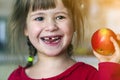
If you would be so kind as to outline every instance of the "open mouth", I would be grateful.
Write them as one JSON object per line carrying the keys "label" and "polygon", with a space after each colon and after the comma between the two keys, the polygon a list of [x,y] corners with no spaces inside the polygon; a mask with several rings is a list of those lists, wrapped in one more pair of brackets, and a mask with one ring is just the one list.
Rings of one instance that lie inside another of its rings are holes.
{"label": "open mouth", "polygon": [[41,37],[41,40],[47,44],[56,44],[60,42],[62,38],[62,36],[61,35],[58,35],[54,36],[47,36]]}

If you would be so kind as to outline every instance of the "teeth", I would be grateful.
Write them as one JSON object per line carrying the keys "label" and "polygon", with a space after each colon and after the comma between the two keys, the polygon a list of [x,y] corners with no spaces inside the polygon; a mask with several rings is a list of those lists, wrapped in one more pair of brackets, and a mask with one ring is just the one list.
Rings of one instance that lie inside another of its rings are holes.
{"label": "teeth", "polygon": [[46,38],[48,37],[44,38],[44,40],[50,40],[50,38]]}
{"label": "teeth", "polygon": [[50,38],[53,40],[56,38],[54,37]]}
{"label": "teeth", "polygon": [[50,38],[50,37],[47,38],[47,37],[43,39],[45,40],[56,40],[60,38],[58,37],[54,37]]}
{"label": "teeth", "polygon": [[60,37],[56,36],[58,37],[46,37],[42,38],[42,40],[47,41],[54,41],[60,39]]}
{"label": "teeth", "polygon": [[58,37],[53,37],[52,40],[56,40],[60,38]]}

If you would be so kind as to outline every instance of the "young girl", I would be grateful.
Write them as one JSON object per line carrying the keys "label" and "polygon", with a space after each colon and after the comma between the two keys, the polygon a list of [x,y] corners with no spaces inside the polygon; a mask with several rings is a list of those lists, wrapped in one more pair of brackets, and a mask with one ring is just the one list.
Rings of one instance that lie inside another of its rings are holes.
{"label": "young girl", "polygon": [[[9,29],[12,34],[11,35],[11,45],[12,43],[14,49],[21,51],[22,53],[22,48],[26,49],[27,50],[24,46],[27,42],[29,49],[29,53],[28,64],[24,67],[21,66],[14,70],[9,77],[8,80],[120,80],[120,63],[119,65],[120,59],[120,48],[114,39],[110,38],[114,45],[116,50],[114,54],[110,56],[105,56],[99,55],[94,51],[95,56],[100,60],[99,66],[99,70],[98,70],[91,66],[82,62],[77,62],[71,58],[73,48],[72,45],[79,44],[82,36],[83,36],[83,21],[82,14],[80,8],[80,4],[81,4],[80,0],[16,0],[16,2],[14,8],[13,15],[11,16],[10,29]],[[37,54],[38,58],[37,61],[33,63],[34,58]],[[18,49],[16,49],[16,45],[19,46]]]}

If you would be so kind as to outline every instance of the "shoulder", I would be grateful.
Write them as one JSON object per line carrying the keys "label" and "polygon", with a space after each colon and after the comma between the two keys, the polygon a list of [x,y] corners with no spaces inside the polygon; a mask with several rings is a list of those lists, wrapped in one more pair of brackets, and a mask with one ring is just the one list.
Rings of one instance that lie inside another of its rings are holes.
{"label": "shoulder", "polygon": [[76,76],[77,74],[79,79],[84,79],[84,80],[88,79],[93,80],[98,80],[98,70],[96,68],[89,64],[81,62],[78,62],[79,65],[78,70],[77,68],[75,74]]}
{"label": "shoulder", "polygon": [[[98,73],[97,69],[90,65],[83,62],[78,62],[66,71],[68,71],[68,73],[66,73],[67,77],[71,80],[79,80],[77,79],[85,80],[90,78],[90,80],[91,80],[97,80],[96,76],[97,78],[97,73]],[[65,74],[64,75],[65,77]],[[96,79],[94,79],[94,78],[95,78]]]}
{"label": "shoulder", "polygon": [[89,72],[87,71],[93,71],[97,72],[97,69],[91,65],[88,64],[83,62],[77,62],[76,66],[77,65],[78,66],[78,70],[85,71]]}
{"label": "shoulder", "polygon": [[9,77],[8,80],[16,80],[14,79],[18,80],[20,78],[22,74],[25,70],[25,68],[21,66],[20,66],[12,72]]}

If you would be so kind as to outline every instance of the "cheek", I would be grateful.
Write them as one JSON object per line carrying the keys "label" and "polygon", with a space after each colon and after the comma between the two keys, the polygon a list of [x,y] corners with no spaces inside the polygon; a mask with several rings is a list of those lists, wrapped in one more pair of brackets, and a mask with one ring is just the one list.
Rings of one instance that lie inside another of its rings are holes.
{"label": "cheek", "polygon": [[39,39],[41,31],[41,29],[35,26],[33,27],[29,27],[28,32],[28,36],[31,42],[34,46],[36,45]]}
{"label": "cheek", "polygon": [[71,23],[67,23],[60,25],[63,27],[61,29],[65,36],[65,41],[70,42],[72,40],[74,31],[73,26]]}
{"label": "cheek", "polygon": [[73,34],[74,30],[72,22],[71,23],[69,22],[64,24],[63,30],[66,34],[71,35]]}
{"label": "cheek", "polygon": [[[32,21],[29,17],[29,20],[27,22],[27,30],[26,31],[29,36],[34,35],[36,35],[40,33],[43,27],[42,28],[43,25],[33,20]],[[40,27],[40,25],[41,25],[41,26]]]}
{"label": "cheek", "polygon": [[31,25],[29,26],[28,27],[27,32],[28,36],[32,36],[37,37],[39,36],[42,30],[43,29],[39,26],[35,25]]}
{"label": "cheek", "polygon": [[67,31],[69,32],[67,34],[71,42],[71,39],[72,41],[74,31],[73,24],[70,23]]}

